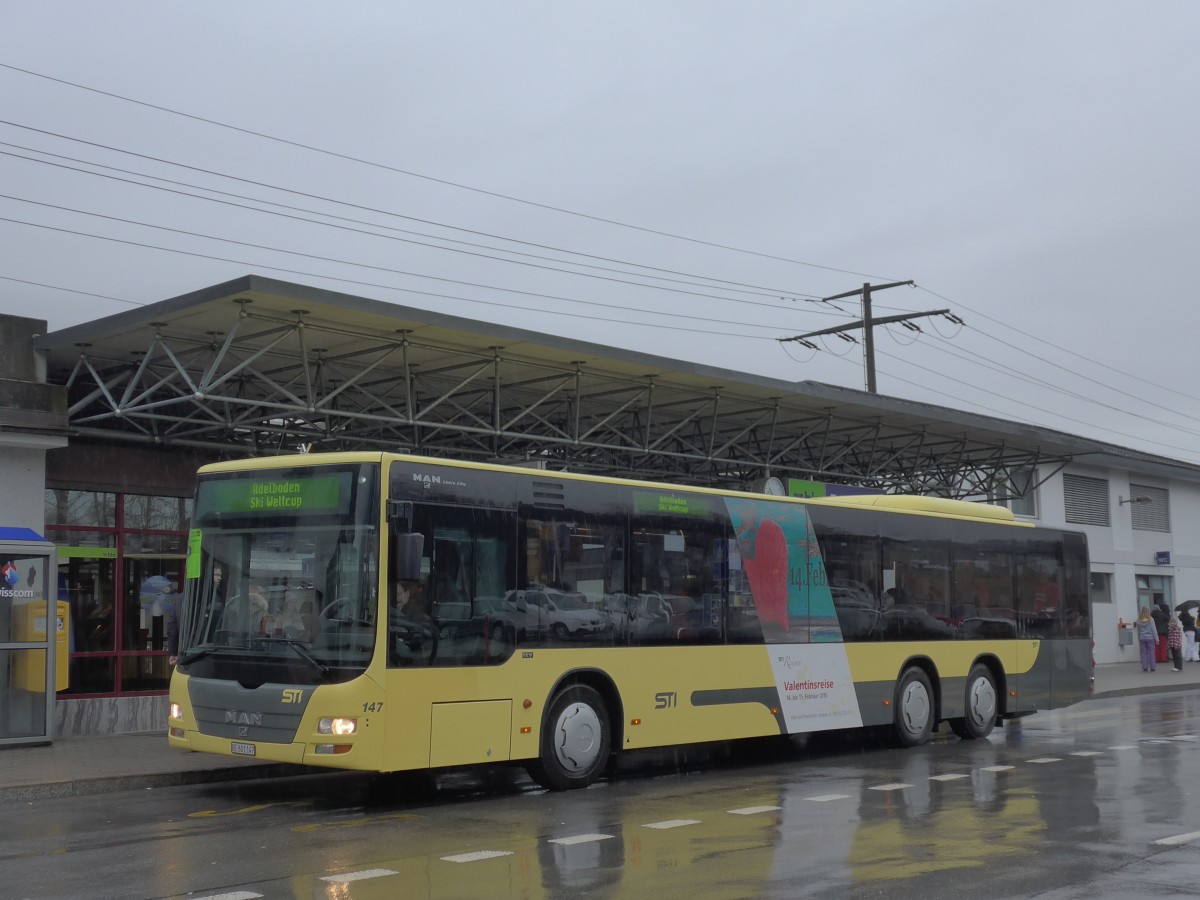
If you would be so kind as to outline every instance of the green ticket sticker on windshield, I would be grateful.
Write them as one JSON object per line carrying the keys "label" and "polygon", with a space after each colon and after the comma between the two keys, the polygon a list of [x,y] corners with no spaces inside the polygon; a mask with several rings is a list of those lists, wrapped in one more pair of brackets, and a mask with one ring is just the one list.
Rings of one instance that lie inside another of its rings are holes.
{"label": "green ticket sticker on windshield", "polygon": [[202,529],[191,529],[189,533],[186,563],[186,579],[198,579],[201,574],[201,555]]}

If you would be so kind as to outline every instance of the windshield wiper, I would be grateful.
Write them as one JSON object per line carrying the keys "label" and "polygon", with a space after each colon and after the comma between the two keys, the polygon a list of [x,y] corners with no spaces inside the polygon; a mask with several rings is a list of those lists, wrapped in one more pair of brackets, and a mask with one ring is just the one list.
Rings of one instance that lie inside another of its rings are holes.
{"label": "windshield wiper", "polygon": [[311,654],[305,647],[304,642],[293,638],[273,637],[263,637],[256,639],[256,643],[283,643],[295,651],[297,655],[317,669],[323,677],[327,677],[331,671],[331,667],[323,663]]}
{"label": "windshield wiper", "polygon": [[216,650],[216,647],[206,647],[208,648],[197,649],[177,656],[177,665],[186,665],[208,656]]}
{"label": "windshield wiper", "polygon": [[244,642],[239,644],[212,644],[205,646],[200,646],[181,654],[177,658],[177,665],[185,665],[203,658],[215,652],[227,650],[243,650],[248,649],[248,644]]}

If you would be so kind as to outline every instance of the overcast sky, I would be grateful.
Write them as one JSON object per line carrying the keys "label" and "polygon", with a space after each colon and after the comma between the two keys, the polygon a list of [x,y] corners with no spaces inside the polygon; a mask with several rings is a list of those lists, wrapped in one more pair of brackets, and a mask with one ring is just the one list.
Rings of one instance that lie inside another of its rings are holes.
{"label": "overcast sky", "polygon": [[776,339],[857,320],[857,301],[812,302],[875,282],[917,281],[873,295],[876,316],[949,308],[965,325],[941,317],[919,320],[921,335],[897,325],[876,329],[878,392],[1045,426],[1200,463],[1200,387],[1192,262],[1199,242],[1200,3],[746,3],[666,2],[546,3],[77,2],[5,0],[0,11],[0,312],[45,317],[54,330],[253,273],[782,379],[864,387],[862,347],[829,337],[813,350]]}

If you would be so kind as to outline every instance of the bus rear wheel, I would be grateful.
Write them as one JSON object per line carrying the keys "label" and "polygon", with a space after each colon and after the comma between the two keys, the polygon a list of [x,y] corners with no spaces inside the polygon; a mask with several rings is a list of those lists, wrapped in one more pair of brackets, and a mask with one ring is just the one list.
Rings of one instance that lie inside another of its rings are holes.
{"label": "bus rear wheel", "polygon": [[933,693],[928,675],[919,667],[910,667],[903,672],[896,686],[894,701],[894,729],[902,746],[913,747],[927,743],[932,735],[934,712]]}
{"label": "bus rear wheel", "polygon": [[611,743],[609,718],[605,702],[597,691],[587,685],[572,685],[557,693],[551,703],[541,738],[541,746],[539,760],[530,767],[530,775],[541,785],[551,790],[565,790],[589,786],[603,772],[608,762]]}
{"label": "bus rear wheel", "polygon": [[967,679],[965,694],[964,717],[949,720],[951,730],[962,739],[980,739],[988,736],[994,728],[998,713],[998,696],[995,681],[990,670],[982,664],[976,664],[971,669]]}

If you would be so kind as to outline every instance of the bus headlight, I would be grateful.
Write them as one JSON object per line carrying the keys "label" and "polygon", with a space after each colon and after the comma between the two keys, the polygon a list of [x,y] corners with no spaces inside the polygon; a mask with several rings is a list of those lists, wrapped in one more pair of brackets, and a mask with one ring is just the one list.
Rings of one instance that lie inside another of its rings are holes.
{"label": "bus headlight", "polygon": [[340,736],[355,734],[357,727],[357,720],[354,718],[332,717],[320,719],[318,725],[318,733],[323,734],[342,735]]}
{"label": "bus headlight", "polygon": [[182,719],[182,706],[178,703],[169,703],[169,718],[175,720]]}

